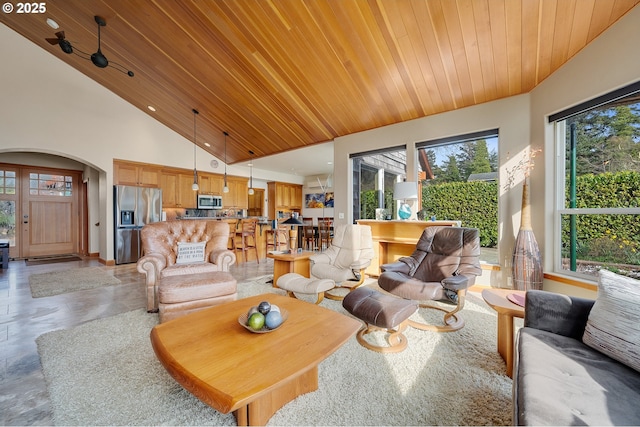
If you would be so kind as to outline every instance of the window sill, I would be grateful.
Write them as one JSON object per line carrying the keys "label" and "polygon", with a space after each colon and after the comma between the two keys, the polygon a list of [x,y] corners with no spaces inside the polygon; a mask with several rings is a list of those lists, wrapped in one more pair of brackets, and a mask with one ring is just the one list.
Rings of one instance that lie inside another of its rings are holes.
{"label": "window sill", "polygon": [[544,277],[545,279],[561,283],[572,286],[574,286],[593,291],[597,291],[598,288],[596,283],[589,282],[571,277],[565,276],[555,273],[544,273]]}
{"label": "window sill", "polygon": [[497,264],[488,263],[484,261],[480,261],[480,265],[482,270],[493,271],[499,271],[501,270],[501,266]]}

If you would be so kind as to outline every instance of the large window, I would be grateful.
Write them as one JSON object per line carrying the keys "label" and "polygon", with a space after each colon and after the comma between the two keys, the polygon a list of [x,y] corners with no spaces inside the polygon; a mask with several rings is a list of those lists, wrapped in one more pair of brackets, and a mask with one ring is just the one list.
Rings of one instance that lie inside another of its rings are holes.
{"label": "large window", "polygon": [[382,219],[389,217],[395,219],[396,214],[394,206],[393,195],[394,183],[406,179],[406,148],[402,146],[351,155],[353,170],[353,196],[353,204],[354,219]]}
{"label": "large window", "polygon": [[481,247],[481,261],[498,265],[498,184],[497,180],[498,156],[498,131],[494,129],[481,132],[424,142],[416,144],[419,168],[418,177],[421,183],[422,193],[420,219],[433,218],[447,220],[461,220],[462,226],[480,229]]}
{"label": "large window", "polygon": [[556,128],[559,185],[556,197],[556,244],[558,249],[555,264],[556,271],[579,277],[592,278],[601,267],[635,277],[640,277],[640,171],[640,96],[632,90],[625,97],[613,96],[606,102],[594,102],[594,106],[588,104],[555,118]]}

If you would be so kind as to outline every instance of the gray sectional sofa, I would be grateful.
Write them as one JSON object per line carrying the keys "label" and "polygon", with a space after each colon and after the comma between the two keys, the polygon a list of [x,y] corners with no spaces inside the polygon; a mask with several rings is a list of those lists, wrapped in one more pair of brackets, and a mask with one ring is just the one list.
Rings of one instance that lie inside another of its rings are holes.
{"label": "gray sectional sofa", "polygon": [[[542,291],[529,291],[526,295],[524,327],[517,334],[513,389],[514,399],[514,425],[640,425],[640,359],[638,334],[639,328],[640,305],[634,305],[640,298],[640,282],[607,272],[602,274],[597,300],[589,300]],[[603,281],[616,284],[603,289]],[[625,282],[625,286],[619,287],[621,281]]]}

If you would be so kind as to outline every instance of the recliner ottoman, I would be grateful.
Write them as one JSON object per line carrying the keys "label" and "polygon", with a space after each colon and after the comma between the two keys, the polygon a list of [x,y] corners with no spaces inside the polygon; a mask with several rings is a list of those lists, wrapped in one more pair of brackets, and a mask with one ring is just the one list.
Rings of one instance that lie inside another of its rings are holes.
{"label": "recliner ottoman", "polygon": [[297,273],[286,273],[278,278],[276,285],[277,287],[287,291],[288,297],[297,298],[295,293],[314,295],[317,297],[315,304],[319,304],[323,300],[325,292],[334,288],[336,283],[330,279],[323,279],[307,278]]}
{"label": "recliner ottoman", "polygon": [[[350,313],[365,323],[356,336],[357,341],[364,347],[380,353],[393,353],[403,351],[407,346],[407,339],[402,332],[406,329],[409,317],[417,311],[419,306],[416,301],[396,297],[388,294],[384,294],[373,289],[365,287],[359,287],[345,296],[342,305]],[[376,345],[367,341],[363,336],[376,331],[385,331],[389,334],[387,338],[388,346]]]}

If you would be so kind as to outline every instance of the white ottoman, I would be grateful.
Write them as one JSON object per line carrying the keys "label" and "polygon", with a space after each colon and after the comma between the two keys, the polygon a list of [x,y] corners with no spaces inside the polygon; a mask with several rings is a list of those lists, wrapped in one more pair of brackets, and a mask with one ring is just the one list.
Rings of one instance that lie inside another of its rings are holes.
{"label": "white ottoman", "polygon": [[330,279],[323,279],[307,278],[297,273],[288,273],[279,277],[276,284],[280,288],[287,291],[288,296],[296,298],[295,293],[314,295],[318,295],[315,304],[319,304],[324,298],[324,292],[334,288],[336,283]]}

